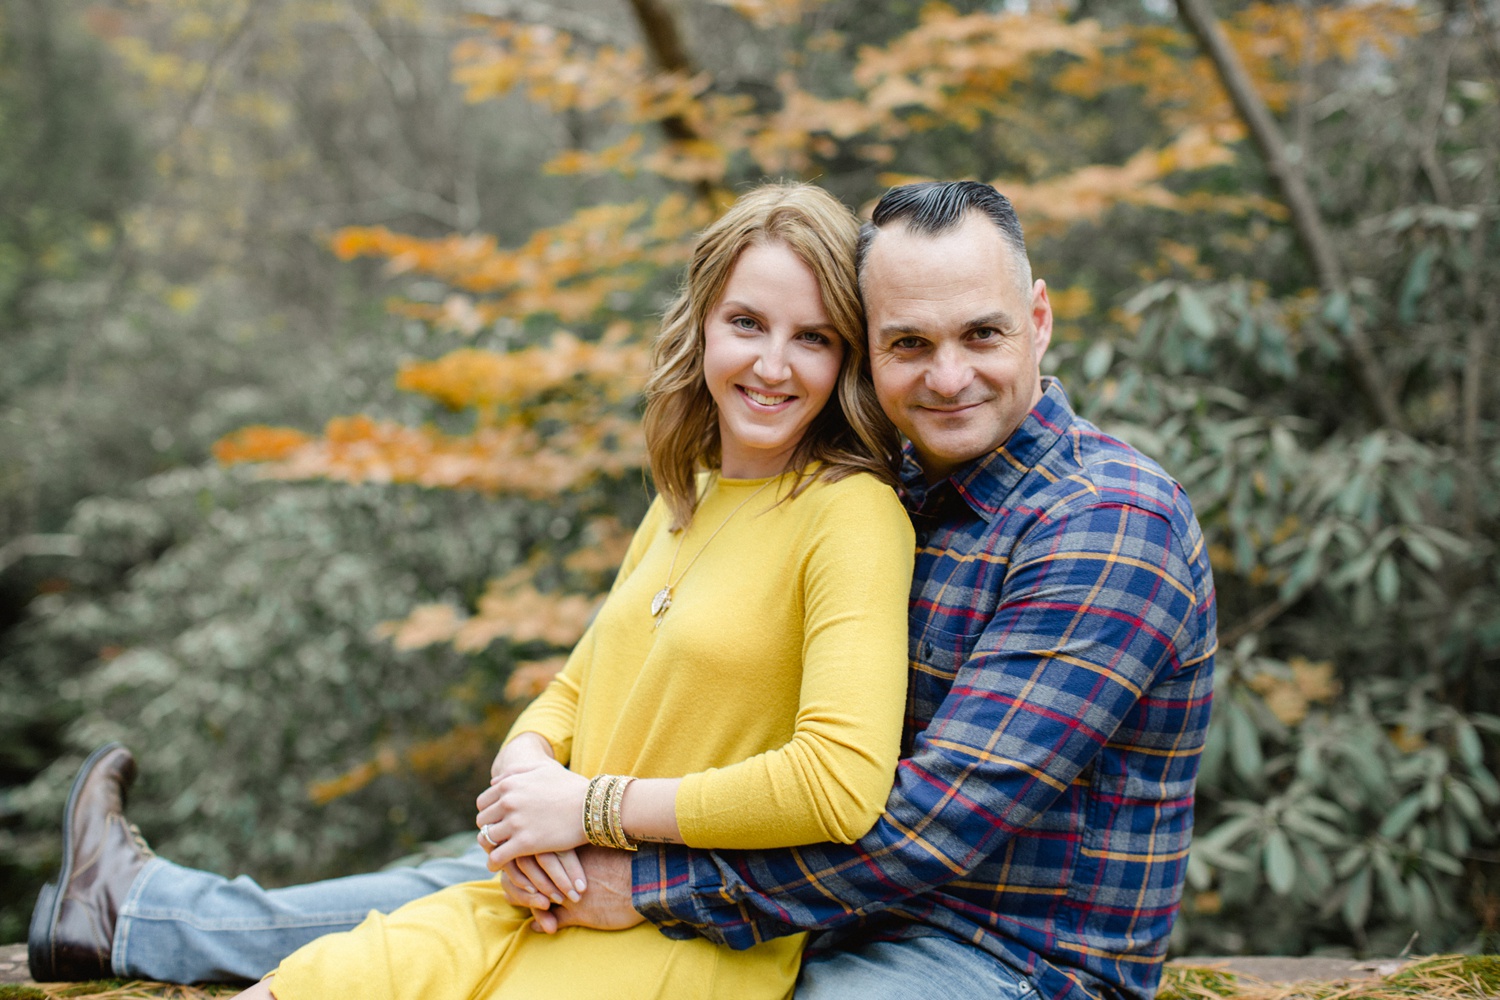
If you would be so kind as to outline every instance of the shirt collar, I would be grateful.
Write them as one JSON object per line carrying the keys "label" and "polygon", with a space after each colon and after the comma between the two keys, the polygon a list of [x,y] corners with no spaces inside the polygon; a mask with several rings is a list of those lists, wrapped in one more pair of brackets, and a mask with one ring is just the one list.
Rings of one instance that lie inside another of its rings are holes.
{"label": "shirt collar", "polygon": [[906,503],[913,511],[922,511],[946,483],[987,523],[998,514],[1006,498],[1025,475],[1030,472],[1072,426],[1074,415],[1065,392],[1056,378],[1043,377],[1043,396],[1008,439],[993,451],[961,465],[945,479],[929,485],[909,441],[904,445],[901,475]]}

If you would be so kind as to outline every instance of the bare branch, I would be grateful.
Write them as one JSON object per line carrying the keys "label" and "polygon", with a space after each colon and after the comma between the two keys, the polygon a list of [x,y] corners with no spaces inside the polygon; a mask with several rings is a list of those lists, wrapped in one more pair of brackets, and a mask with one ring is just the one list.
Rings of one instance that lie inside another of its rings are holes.
{"label": "bare branch", "polygon": [[413,189],[403,183],[377,163],[356,163],[355,169],[362,179],[379,193],[380,197],[391,206],[427,217],[450,229],[468,231],[465,223],[469,221],[462,206],[448,201],[432,191]]}
{"label": "bare branch", "polygon": [[[1348,293],[1347,277],[1301,167],[1301,157],[1293,158],[1282,132],[1205,0],[1177,0],[1178,10],[1210,60],[1278,186],[1282,201],[1287,205],[1297,237],[1312,262],[1322,289],[1329,293]],[[1363,328],[1354,322],[1342,333],[1356,373],[1382,421],[1392,428],[1403,429],[1405,424],[1391,386]]]}
{"label": "bare branch", "polygon": [[1247,618],[1226,631],[1221,631],[1219,637],[1219,645],[1221,649],[1231,648],[1246,636],[1262,631],[1289,609],[1294,602],[1287,599],[1277,599],[1256,610]]}
{"label": "bare branch", "polygon": [[1437,146],[1444,108],[1446,104],[1452,58],[1458,42],[1458,36],[1449,32],[1439,46],[1433,73],[1433,79],[1421,134],[1418,155],[1419,163],[1427,177],[1439,204],[1452,208],[1453,198],[1451,185],[1437,155]]}
{"label": "bare branch", "polygon": [[1316,13],[1309,0],[1299,0],[1303,22],[1303,35],[1298,55],[1298,92],[1294,118],[1294,130],[1296,146],[1301,163],[1311,163],[1311,107],[1315,66],[1314,53],[1314,40],[1316,25]]}
{"label": "bare branch", "polygon": [[468,13],[488,18],[546,25],[566,31],[577,37],[596,45],[608,44],[617,40],[606,24],[592,17],[535,0],[473,0],[463,6]]}
{"label": "bare branch", "polygon": [[361,10],[354,4],[346,0],[344,4],[346,19],[350,33],[363,54],[379,71],[386,80],[396,98],[403,103],[408,103],[418,94],[415,76],[405,62],[395,53]]}
{"label": "bare branch", "polygon": [[[1480,507],[1479,501],[1485,478],[1481,445],[1481,404],[1486,378],[1484,374],[1486,357],[1492,342],[1500,338],[1500,297],[1490,288],[1482,303],[1478,266],[1472,266],[1463,272],[1462,287],[1466,302],[1473,311],[1465,336],[1465,363],[1461,385],[1462,417],[1461,446],[1467,473],[1461,486],[1460,512],[1467,528],[1472,534],[1478,524]],[[1472,230],[1467,250],[1472,261],[1484,260],[1485,247],[1491,228],[1480,222]],[[1484,184],[1485,201],[1492,195],[1493,161],[1484,175],[1488,183]]]}
{"label": "bare branch", "polygon": [[241,16],[223,38],[205,67],[201,82],[182,113],[168,141],[162,145],[162,149],[169,149],[176,145],[208,104],[217,88],[220,75],[241,56],[251,37],[251,30],[256,18],[266,5],[255,0],[251,0],[246,6]]}
{"label": "bare branch", "polygon": [[0,546],[0,573],[27,557],[40,556],[79,557],[83,552],[82,539],[75,535],[57,534],[34,534],[14,538]]}
{"label": "bare branch", "polygon": [[1469,0],[1469,6],[1475,20],[1478,35],[1484,46],[1487,66],[1496,85],[1500,87],[1500,45],[1496,39],[1500,32],[1490,18],[1484,0]]}

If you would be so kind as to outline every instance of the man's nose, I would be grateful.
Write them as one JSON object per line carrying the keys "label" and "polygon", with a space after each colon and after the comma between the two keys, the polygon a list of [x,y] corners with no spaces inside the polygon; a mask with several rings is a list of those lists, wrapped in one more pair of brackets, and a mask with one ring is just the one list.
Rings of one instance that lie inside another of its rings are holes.
{"label": "man's nose", "polygon": [[973,368],[959,351],[944,348],[938,352],[926,374],[925,382],[929,391],[946,398],[953,398],[959,396],[973,380]]}
{"label": "man's nose", "polygon": [[789,365],[787,359],[787,345],[781,342],[781,338],[768,337],[763,339],[763,345],[753,369],[756,375],[768,384],[772,384],[783,381],[789,376]]}

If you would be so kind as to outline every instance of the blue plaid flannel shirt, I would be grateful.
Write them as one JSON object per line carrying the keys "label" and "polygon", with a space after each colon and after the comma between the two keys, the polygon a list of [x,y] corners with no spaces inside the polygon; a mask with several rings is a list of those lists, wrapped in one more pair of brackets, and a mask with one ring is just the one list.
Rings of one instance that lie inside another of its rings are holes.
{"label": "blue plaid flannel shirt", "polygon": [[944,934],[974,944],[1027,976],[1045,998],[1152,1000],[1181,894],[1192,827],[1194,785],[1209,716],[1216,637],[1214,591],[1204,540],[1185,493],[1158,465],[1074,415],[1061,386],[1049,379],[1042,399],[1002,447],[929,488],[908,452],[905,498],[917,529],[918,551],[909,609],[909,687],[902,760],[884,814],[856,843],[749,852],[712,852],[665,846],[642,850],[633,863],[634,906],[670,937],[702,936],[738,949],[799,930],[835,930],[811,946]]}

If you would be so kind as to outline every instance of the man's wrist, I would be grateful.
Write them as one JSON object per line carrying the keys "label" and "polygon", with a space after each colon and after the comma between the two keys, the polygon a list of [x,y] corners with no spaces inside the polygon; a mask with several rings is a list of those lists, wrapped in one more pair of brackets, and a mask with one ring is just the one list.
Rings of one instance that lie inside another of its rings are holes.
{"label": "man's wrist", "polygon": [[691,884],[691,867],[687,849],[676,845],[658,844],[642,844],[638,852],[631,857],[631,906],[647,921],[655,925],[669,938],[688,939],[699,936],[692,926],[694,902]]}

